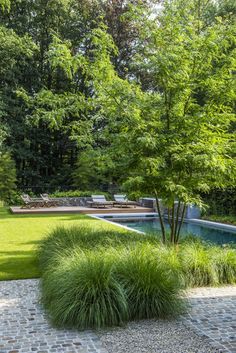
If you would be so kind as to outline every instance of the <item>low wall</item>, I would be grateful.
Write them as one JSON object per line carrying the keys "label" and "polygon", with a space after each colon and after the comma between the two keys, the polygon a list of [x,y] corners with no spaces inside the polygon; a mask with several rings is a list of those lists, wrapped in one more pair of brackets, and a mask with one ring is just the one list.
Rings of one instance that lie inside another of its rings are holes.
{"label": "low wall", "polygon": [[[201,215],[200,208],[194,205],[188,205],[186,208],[185,217],[186,219],[190,219],[194,218],[195,219],[199,219]],[[141,198],[140,201],[141,206],[145,207],[154,208],[156,212],[157,211],[156,202],[155,198]],[[160,202],[161,210],[163,215],[166,216],[167,216],[167,208],[162,205],[161,200],[159,200]],[[177,205],[177,200],[176,202],[176,207]]]}
{"label": "low wall", "polygon": [[87,201],[92,201],[92,198],[90,197],[60,197],[56,198],[52,198],[59,202],[57,203],[61,206],[81,206],[86,207],[87,205]]}

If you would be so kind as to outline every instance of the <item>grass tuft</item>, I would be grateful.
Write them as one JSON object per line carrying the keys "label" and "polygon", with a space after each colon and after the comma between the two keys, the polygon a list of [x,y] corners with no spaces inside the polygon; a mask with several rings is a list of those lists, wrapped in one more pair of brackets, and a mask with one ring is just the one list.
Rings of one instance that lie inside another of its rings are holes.
{"label": "grass tuft", "polygon": [[174,269],[172,259],[169,261],[167,256],[161,256],[162,254],[161,250],[156,248],[149,244],[136,245],[133,249],[128,249],[124,251],[117,267],[117,272],[126,292],[128,303],[130,310],[130,319],[138,319],[172,316],[179,314],[184,308],[183,301],[180,297],[180,291],[182,288],[181,273],[176,266]]}
{"label": "grass tuft", "polygon": [[219,284],[235,284],[236,282],[236,253],[235,249],[226,248],[224,248],[213,247],[208,250],[211,258],[214,263],[215,270],[217,274],[218,285]]}
{"label": "grass tuft", "polygon": [[114,275],[113,266],[113,256],[105,256],[100,252],[89,252],[75,251],[71,257],[64,257],[60,259],[60,265],[53,268],[46,272],[43,278],[42,297],[42,301],[52,320],[55,325],[65,327],[75,327],[81,329],[92,327],[100,328],[106,326],[120,325],[127,321],[128,315],[128,310],[126,298],[122,286]]}
{"label": "grass tuft", "polygon": [[135,244],[138,242],[157,244],[159,243],[158,239],[153,235],[148,235],[141,237],[138,233],[124,230],[120,228],[108,229],[106,226],[94,227],[86,225],[80,226],[73,226],[69,228],[61,227],[55,228],[40,244],[38,248],[39,268],[40,266],[41,271],[45,271],[53,262],[57,262],[58,257],[60,258],[61,254],[69,252],[74,249],[79,248],[83,250],[96,250],[101,248],[118,247],[123,247],[126,245]]}
{"label": "grass tuft", "polygon": [[209,252],[206,247],[199,243],[194,243],[186,243],[180,250],[180,254],[179,254],[182,267],[184,273],[185,281],[186,285],[190,287],[198,287],[211,285],[215,285],[218,283],[216,270],[214,262],[211,259]]}

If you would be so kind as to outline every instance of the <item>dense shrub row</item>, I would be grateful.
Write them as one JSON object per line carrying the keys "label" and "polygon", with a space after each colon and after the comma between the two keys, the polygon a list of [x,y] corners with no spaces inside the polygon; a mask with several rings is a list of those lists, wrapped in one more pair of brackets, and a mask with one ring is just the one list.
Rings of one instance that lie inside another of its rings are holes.
{"label": "dense shrub row", "polygon": [[91,197],[92,194],[99,195],[101,194],[104,195],[109,199],[111,198],[111,195],[107,192],[95,190],[96,191],[87,190],[89,191],[74,190],[70,190],[68,191],[57,191],[53,193],[50,194],[51,197]]}
{"label": "dense shrub row", "polygon": [[74,227],[69,229],[57,228],[42,242],[39,251],[39,261],[42,274],[42,302],[55,325],[81,328],[110,326],[122,324],[128,320],[176,315],[184,309],[185,305],[182,289],[188,286],[200,286],[236,283],[236,250],[229,248],[221,248],[204,244],[199,241],[186,240],[177,248],[164,246],[159,242],[157,237],[146,235],[141,236],[137,233],[103,228],[96,226],[90,227]]}
{"label": "dense shrub row", "polygon": [[203,194],[202,196],[204,201],[208,206],[205,212],[206,215],[230,216],[235,216],[236,212],[236,189],[232,187],[233,188],[228,188],[224,190],[220,189],[216,189],[212,190],[209,194]]}

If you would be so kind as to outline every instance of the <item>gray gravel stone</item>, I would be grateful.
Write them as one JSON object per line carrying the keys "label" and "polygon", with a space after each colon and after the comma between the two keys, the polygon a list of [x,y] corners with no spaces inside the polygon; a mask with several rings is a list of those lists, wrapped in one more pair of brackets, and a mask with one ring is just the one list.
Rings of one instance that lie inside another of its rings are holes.
{"label": "gray gravel stone", "polygon": [[218,352],[227,353],[236,353],[236,285],[216,288],[198,288],[190,290],[187,294],[190,304],[190,308],[189,312],[178,320],[169,321],[157,320],[147,320],[131,323],[126,327],[103,331],[99,331],[99,337],[109,353],[214,353]]}
{"label": "gray gravel stone", "polygon": [[[61,353],[101,353],[101,343],[98,339],[97,335],[91,330],[81,332],[70,330],[59,330],[52,327],[47,320],[45,315],[39,303],[39,280],[32,280],[0,281],[0,353]],[[108,353],[105,349],[103,353]]]}
{"label": "gray gravel stone", "polygon": [[99,337],[109,353],[215,353],[220,351],[211,346],[206,338],[197,336],[194,332],[184,326],[183,322],[177,321],[155,320],[144,320],[146,321],[133,322],[129,323],[127,327],[123,328],[117,328],[112,330],[100,331],[99,333]]}

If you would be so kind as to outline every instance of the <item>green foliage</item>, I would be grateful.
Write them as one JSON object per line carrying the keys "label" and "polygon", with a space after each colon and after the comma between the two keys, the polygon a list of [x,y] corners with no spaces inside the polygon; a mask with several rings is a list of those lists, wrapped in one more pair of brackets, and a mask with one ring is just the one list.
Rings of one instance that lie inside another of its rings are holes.
{"label": "green foliage", "polygon": [[[176,244],[179,240],[179,228],[175,219],[183,218],[186,205],[191,203],[203,206],[201,194],[217,187],[233,186],[235,182],[234,139],[232,128],[235,118],[234,110],[235,92],[235,24],[215,17],[211,23],[206,24],[204,18],[208,5],[194,2],[194,1],[165,1],[163,10],[153,15],[143,7],[134,6],[131,16],[139,29],[138,54],[133,58],[133,63],[139,71],[146,74],[150,81],[142,85],[135,84],[138,80],[121,80],[109,65],[107,70],[112,78],[98,87],[99,102],[102,106],[102,113],[110,118],[106,133],[110,133],[111,153],[116,161],[117,153],[120,157],[118,163],[127,189],[153,194],[168,206],[173,220],[171,224],[171,240]],[[166,240],[166,229],[162,221],[163,242]],[[179,200],[179,205],[174,207],[175,200]]]}
{"label": "green foliage", "polygon": [[[130,61],[130,53],[135,51],[131,43],[136,36],[132,23],[128,18],[123,22],[121,16],[128,11],[129,1],[125,4],[117,3],[114,11],[109,1],[102,2],[98,1],[52,0],[46,4],[44,0],[35,1],[21,0],[19,9],[19,0],[1,0],[0,5],[0,19],[1,24],[0,33],[0,71],[1,77],[0,100],[0,117],[7,129],[8,134],[7,145],[11,147],[17,170],[17,183],[21,189],[31,189],[36,192],[47,190],[55,190],[63,186],[67,188],[73,185],[73,173],[76,168],[77,154],[81,154],[86,147],[93,145],[102,147],[107,144],[100,137],[104,124],[104,117],[94,118],[97,112],[93,99],[95,92],[92,78],[96,73],[105,79],[103,73],[106,68],[107,52],[112,53],[113,59],[120,74],[125,75],[127,67]],[[112,34],[121,52],[117,53],[111,37],[107,35],[105,25],[101,24],[102,18],[109,26],[108,32]],[[119,33],[117,37],[116,25],[119,21]]]}
{"label": "green foliage", "polygon": [[16,187],[15,183],[16,179],[16,175],[15,164],[13,160],[12,159],[10,154],[6,152],[0,152],[0,199],[5,202],[7,203],[11,203],[11,197],[14,196],[14,191]]}
{"label": "green foliage", "polygon": [[117,267],[117,273],[124,287],[127,297],[131,319],[142,319],[147,318],[172,316],[180,313],[183,308],[183,302],[177,295],[177,294],[181,288],[181,273],[176,266],[175,268],[167,256],[162,256],[162,252],[160,248],[155,248],[149,244],[144,244],[124,251]]}
{"label": "green foliage", "polygon": [[104,185],[108,185],[116,175],[111,176],[111,164],[112,164],[106,154],[104,154],[102,150],[89,148],[82,152],[78,155],[78,159],[76,164],[76,168],[73,174],[74,185],[84,189],[89,188],[98,188]]}
{"label": "green foliage", "polygon": [[3,78],[12,78],[14,85],[17,81],[18,77],[15,76],[19,69],[19,65],[23,65],[27,59],[31,58],[36,50],[37,50],[37,46],[33,42],[29,35],[25,35],[21,37],[11,29],[9,29],[1,25],[0,28],[0,50],[1,54],[0,63],[1,63],[0,72]]}
{"label": "green foliage", "polygon": [[229,284],[234,284],[236,281],[236,250],[231,248],[227,248],[213,247],[202,243],[198,241],[193,242],[185,242],[184,246],[180,248],[180,261],[183,271],[186,285],[190,287],[209,286]]}
{"label": "green foliage", "polygon": [[117,185],[124,181],[132,193],[157,194],[171,208],[174,198],[186,203],[194,202],[202,205],[201,192],[208,192],[214,187],[223,187],[235,184],[231,142],[235,138],[230,134],[236,130],[232,123],[235,105],[235,5],[233,0],[213,1],[176,0],[163,2],[163,11],[150,14],[152,7],[149,3],[136,0],[121,2],[102,1],[52,0],[45,6],[45,0],[32,1],[20,0],[20,13],[18,0],[2,0],[0,16],[0,71],[1,77],[0,100],[0,140],[2,134],[9,134],[5,144],[11,147],[17,170],[17,184],[23,189],[30,188],[37,192],[71,186],[75,184],[84,189],[99,188],[99,184]]}
{"label": "green foliage", "polygon": [[124,290],[114,274],[113,267],[114,258],[107,256],[104,257],[104,253],[91,251],[93,252],[85,253],[78,251],[67,257],[61,258],[60,265],[50,269],[43,277],[42,300],[54,323],[60,326],[75,327],[81,329],[94,327],[98,328],[106,326],[120,325],[127,320],[128,308]]}
{"label": "green foliage", "polygon": [[90,226],[86,225],[78,227],[70,227],[68,230],[63,227],[58,227],[51,232],[41,243],[38,248],[38,253],[40,269],[44,272],[51,264],[57,262],[58,257],[64,252],[69,253],[74,249],[79,248],[83,251],[111,247],[121,247],[124,245],[129,245],[134,244],[137,242],[150,242],[156,245],[158,244],[158,239],[153,236],[146,236],[140,237],[139,233],[124,230],[116,227],[112,230],[108,228],[104,224],[100,222],[98,227]]}
{"label": "green foliage", "polygon": [[[51,233],[42,243],[39,250],[39,261],[43,272],[42,281],[42,300],[49,315],[54,323],[59,326],[74,327],[82,329],[92,327],[98,328],[106,326],[119,325],[130,319],[137,318],[163,317],[178,314],[183,307],[183,300],[178,299],[181,286],[180,276],[177,270],[170,272],[171,267],[167,257],[157,264],[157,259],[155,251],[156,246],[150,246],[157,241],[148,236],[141,238],[138,233],[116,231],[100,229],[96,231],[91,227],[77,228],[67,230],[60,228]],[[129,248],[125,249],[128,244]]]}
{"label": "green foliage", "polygon": [[198,240],[185,239],[178,248],[171,246],[163,246],[156,236],[147,234],[141,235],[137,233],[116,228],[110,229],[106,228],[107,224],[100,223],[100,228],[90,225],[68,228],[59,227],[52,231],[39,245],[38,252],[39,263],[42,274],[42,299],[49,316],[56,325],[82,328],[95,327],[101,327],[109,325],[119,325],[128,320],[158,317],[164,317],[176,315],[183,311],[185,307],[183,296],[181,300],[181,289],[185,286],[190,287],[236,283],[236,250],[231,248],[212,247]]}
{"label": "green foliage", "polygon": [[180,255],[181,259],[181,264],[182,264],[185,275],[186,284],[191,287],[197,287],[213,285],[217,285],[217,277],[216,272],[215,265],[212,261],[212,259],[209,255],[209,253],[206,248],[204,248],[201,244],[195,243],[185,245],[181,251]]}
{"label": "green foliage", "polygon": [[22,201],[21,195],[22,193],[16,190],[12,190],[11,194],[10,199],[8,202],[8,204],[12,206],[17,206],[15,205],[19,206],[24,204],[23,199]]}
{"label": "green foliage", "polygon": [[219,250],[218,248],[213,248],[208,251],[210,251],[210,255],[215,263],[218,280],[219,285],[220,284],[230,284],[228,283],[234,284],[236,281],[236,250],[227,248]]}
{"label": "green foliage", "polygon": [[1,7],[3,11],[8,11],[10,10],[10,6],[11,2],[8,0],[0,0],[0,7]]}
{"label": "green foliage", "polygon": [[204,202],[207,204],[207,208],[205,212],[206,215],[217,215],[221,217],[222,216],[231,216],[233,217],[236,213],[236,191],[234,187],[230,188],[223,189],[213,189],[210,193],[206,194],[203,195]]}
{"label": "green foliage", "polygon": [[202,218],[208,220],[216,222],[224,223],[229,224],[236,225],[236,216],[232,215],[233,216],[222,216],[216,215],[212,214],[214,215],[203,216]]}
{"label": "green foliage", "polygon": [[91,197],[92,194],[94,194],[98,195],[103,194],[106,198],[110,199],[111,197],[111,195],[109,193],[101,191],[102,190],[92,190],[88,191],[74,190],[71,190],[67,191],[57,191],[49,195],[52,197]]}

